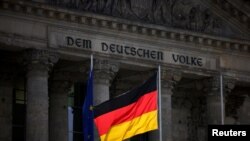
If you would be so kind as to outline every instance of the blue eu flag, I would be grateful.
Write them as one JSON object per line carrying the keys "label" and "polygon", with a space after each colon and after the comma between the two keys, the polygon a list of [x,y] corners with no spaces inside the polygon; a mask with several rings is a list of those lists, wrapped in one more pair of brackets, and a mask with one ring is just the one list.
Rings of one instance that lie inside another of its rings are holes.
{"label": "blue eu flag", "polygon": [[84,141],[94,141],[94,134],[93,130],[94,120],[93,122],[94,117],[93,110],[93,74],[92,67],[91,69],[87,83],[87,92],[84,101],[82,109],[83,121],[83,131]]}

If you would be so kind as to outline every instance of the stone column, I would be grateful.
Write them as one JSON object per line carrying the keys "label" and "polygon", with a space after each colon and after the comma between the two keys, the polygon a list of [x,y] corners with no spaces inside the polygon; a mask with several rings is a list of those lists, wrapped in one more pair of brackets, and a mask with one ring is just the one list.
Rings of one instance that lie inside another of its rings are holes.
{"label": "stone column", "polygon": [[[94,105],[97,105],[105,101],[109,100],[110,97],[109,88],[111,84],[111,82],[115,76],[116,72],[118,72],[118,66],[116,63],[106,60],[98,60],[96,59],[94,63],[94,74],[93,95],[94,93],[93,101]],[[95,141],[99,141],[100,140],[99,137],[97,130],[98,129],[95,129],[94,134],[94,139]]]}
{"label": "stone column", "polygon": [[250,100],[249,93],[245,93],[247,94],[244,96],[244,101],[241,107],[239,108],[238,113],[239,116],[237,117],[239,117],[238,122],[241,124],[248,124],[249,126],[250,122],[250,109],[249,111],[250,107]]}
{"label": "stone column", "polygon": [[[177,72],[178,71],[164,69],[162,70],[161,79],[161,86],[162,104],[162,139],[168,141],[172,141],[172,101],[173,89],[175,85],[181,78],[181,73]],[[154,131],[149,135],[150,141],[154,141],[159,139],[159,130],[155,131]]]}
{"label": "stone column", "polygon": [[[206,85],[207,95],[207,116],[208,124],[220,124],[222,123],[221,118],[221,103],[220,86],[220,79],[218,76],[210,79]],[[223,102],[224,108],[224,121],[226,116],[225,113],[225,104],[226,100],[225,98],[227,94],[231,92],[231,91],[234,87],[234,81],[230,79],[226,78],[224,78],[223,81],[223,94],[224,104]]]}
{"label": "stone column", "polygon": [[[219,77],[213,77],[207,81],[208,83],[206,84],[207,98],[207,118],[208,124],[221,124],[221,106],[220,89],[220,81]],[[224,112],[225,114],[225,109]]]}
{"label": "stone column", "polygon": [[94,69],[94,91],[93,89],[94,97],[94,105],[97,105],[105,101],[109,100],[110,95],[109,90],[109,88],[111,84],[111,82],[115,76],[116,72],[118,72],[118,64],[107,60],[95,60]]}
{"label": "stone column", "polygon": [[57,55],[50,52],[46,50],[39,50],[31,49],[26,51],[24,56],[24,60],[27,66],[27,74],[26,79],[27,77],[26,88],[27,92],[26,125],[26,141],[48,141],[49,136],[48,119],[48,80],[49,74],[48,76],[49,69],[53,64],[57,62],[58,58]]}
{"label": "stone column", "polygon": [[10,81],[11,76],[7,73],[5,73],[1,72],[0,77],[0,141],[11,141],[12,139],[12,110],[13,92],[13,87],[11,79]]}
{"label": "stone column", "polygon": [[224,93],[228,94],[232,92],[231,91],[235,88],[236,82],[236,80],[232,78],[224,77],[223,81],[224,80],[223,88],[224,86]]}
{"label": "stone column", "polygon": [[70,87],[71,87],[73,83],[70,82],[61,77],[61,79],[59,78],[53,78],[52,83],[51,81],[49,104],[49,141],[67,141],[68,139],[68,108],[68,92],[70,91]]}
{"label": "stone column", "polygon": [[[233,117],[231,113],[232,110],[237,110],[237,107],[233,105],[229,104],[236,99],[234,99],[230,98],[232,90],[235,88],[236,80],[229,77],[224,77],[223,82],[224,82],[223,86],[224,94],[225,112],[225,124],[232,124],[236,123],[236,119],[234,118]],[[239,102],[238,104],[240,104]]]}

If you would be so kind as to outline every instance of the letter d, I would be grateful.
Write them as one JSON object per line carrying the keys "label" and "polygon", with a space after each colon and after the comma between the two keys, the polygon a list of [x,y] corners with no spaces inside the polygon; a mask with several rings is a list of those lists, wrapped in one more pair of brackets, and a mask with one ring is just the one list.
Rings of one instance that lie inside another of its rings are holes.
{"label": "letter d", "polygon": [[102,51],[107,51],[108,49],[108,45],[107,44],[103,42],[102,45]]}
{"label": "letter d", "polygon": [[67,45],[68,45],[72,46],[74,43],[74,39],[71,37],[67,36],[66,39],[67,37]]}

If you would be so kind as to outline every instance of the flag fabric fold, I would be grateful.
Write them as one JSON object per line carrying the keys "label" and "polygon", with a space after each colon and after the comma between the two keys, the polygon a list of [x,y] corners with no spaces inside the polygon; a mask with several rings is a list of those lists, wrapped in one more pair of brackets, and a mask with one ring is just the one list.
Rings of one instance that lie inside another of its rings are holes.
{"label": "flag fabric fold", "polygon": [[158,125],[157,100],[158,102],[157,95],[157,91],[156,80],[157,76],[155,73],[153,76],[140,86],[124,94],[101,104],[95,107],[95,113],[94,118],[96,126],[100,135],[101,141],[121,141],[132,137],[136,135],[141,134],[153,130],[158,129]]}
{"label": "flag fabric fold", "polygon": [[93,72],[92,67],[89,74],[89,77],[87,83],[87,92],[84,101],[82,109],[83,123],[83,133],[84,141],[94,141],[94,122],[93,105]]}

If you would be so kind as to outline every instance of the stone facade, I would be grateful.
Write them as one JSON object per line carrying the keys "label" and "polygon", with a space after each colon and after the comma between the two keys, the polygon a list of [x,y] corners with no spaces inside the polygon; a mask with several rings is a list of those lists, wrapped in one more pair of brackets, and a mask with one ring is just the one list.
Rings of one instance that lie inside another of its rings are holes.
{"label": "stone facade", "polygon": [[[76,115],[84,95],[84,84],[81,89],[82,95],[77,94],[77,89],[70,93],[76,83],[86,82],[89,71],[91,53],[94,57],[94,104],[96,105],[115,97],[131,89],[140,84],[145,80],[161,65],[162,76],[161,80],[162,88],[162,139],[169,141],[207,141],[207,124],[249,124],[250,68],[250,44],[250,30],[249,3],[243,0],[236,2],[232,0],[80,0],[20,0],[16,1],[2,0],[0,4],[0,60],[4,69],[0,70],[0,132],[0,141],[6,141],[15,140],[18,134],[23,138],[19,140],[34,141],[53,141],[72,140],[71,134],[77,139],[82,137],[80,129],[72,133],[68,124],[77,126],[79,118],[74,116],[71,124],[72,115]],[[159,130],[129,140],[133,141],[141,139],[151,141],[159,140]],[[25,120],[21,132],[17,133],[17,126],[16,121],[18,117],[15,108],[24,107],[21,115]],[[17,91],[19,83],[23,84],[22,90],[25,91],[22,104],[18,103],[20,96]],[[220,75],[223,79],[223,84],[220,83]],[[73,109],[73,113],[68,111],[69,107]],[[223,97],[219,96],[223,91]],[[224,102],[220,103],[222,97]]]}

